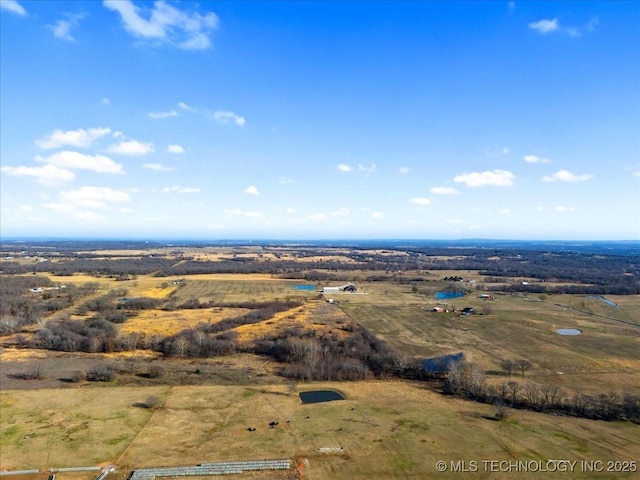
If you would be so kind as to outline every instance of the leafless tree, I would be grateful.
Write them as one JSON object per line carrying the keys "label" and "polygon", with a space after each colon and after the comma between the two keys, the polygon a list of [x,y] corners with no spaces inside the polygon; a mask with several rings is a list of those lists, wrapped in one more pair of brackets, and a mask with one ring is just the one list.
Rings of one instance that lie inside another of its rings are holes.
{"label": "leafless tree", "polygon": [[531,362],[525,359],[519,359],[514,362],[515,364],[515,368],[519,370],[524,378],[525,374],[533,365]]}

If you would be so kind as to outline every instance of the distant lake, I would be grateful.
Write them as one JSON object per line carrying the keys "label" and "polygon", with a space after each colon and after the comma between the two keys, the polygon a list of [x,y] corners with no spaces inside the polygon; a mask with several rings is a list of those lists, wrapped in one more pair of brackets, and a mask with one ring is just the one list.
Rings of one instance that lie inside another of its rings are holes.
{"label": "distant lake", "polygon": [[466,294],[462,292],[445,291],[441,291],[443,292],[436,292],[436,299],[441,300],[446,299],[450,299],[462,297]]}
{"label": "distant lake", "polygon": [[297,290],[310,291],[316,290],[316,286],[314,285],[296,285],[295,287]]}

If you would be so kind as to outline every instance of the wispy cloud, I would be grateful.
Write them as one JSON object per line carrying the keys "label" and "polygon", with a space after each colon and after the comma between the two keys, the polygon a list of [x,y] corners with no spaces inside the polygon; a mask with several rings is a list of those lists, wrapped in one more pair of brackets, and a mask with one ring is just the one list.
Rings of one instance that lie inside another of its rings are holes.
{"label": "wispy cloud", "polygon": [[399,168],[398,171],[400,174],[405,174],[409,173],[410,169],[410,168],[406,166],[403,166]]}
{"label": "wispy cloud", "polygon": [[130,195],[126,192],[105,187],[83,186],[76,190],[64,191],[60,192],[58,202],[51,202],[44,205],[44,207],[57,213],[72,216],[79,220],[86,221],[95,221],[100,220],[104,217],[92,210],[108,210],[113,208],[112,204],[124,203],[131,200]]}
{"label": "wispy cloud", "polygon": [[346,164],[338,164],[336,168],[340,171],[343,172],[348,172],[352,171],[352,167]]}
{"label": "wispy cloud", "polygon": [[382,212],[376,211],[371,214],[371,218],[376,219],[380,219],[385,218],[385,214]]}
{"label": "wispy cloud", "polygon": [[84,186],[74,190],[60,192],[61,199],[71,203],[76,207],[89,208],[103,208],[110,203],[117,203],[130,201],[131,197],[127,192],[106,187]]}
{"label": "wispy cloud", "polygon": [[245,118],[233,112],[227,111],[216,111],[213,115],[214,120],[222,124],[228,124],[232,123],[238,126],[244,126],[246,122]]}
{"label": "wispy cloud", "polygon": [[481,187],[488,186],[503,187],[512,186],[515,175],[511,172],[504,170],[496,169],[491,171],[464,173],[456,176],[453,180],[457,183],[461,183],[469,187]]}
{"label": "wispy cloud", "polygon": [[575,207],[571,206],[558,206],[554,208],[554,212],[555,211],[559,213],[563,213],[572,212],[576,210]]}
{"label": "wispy cloud", "polygon": [[569,171],[565,170],[560,170],[549,176],[544,176],[543,179],[544,182],[573,182],[588,181],[595,177],[591,174],[585,174],[577,175]]}
{"label": "wispy cloud", "polygon": [[329,218],[323,213],[318,213],[310,215],[307,218],[310,220],[316,222],[325,221]]}
{"label": "wispy cloud", "polygon": [[0,0],[0,9],[8,11],[17,14],[21,16],[26,16],[27,12],[21,4],[16,0]]}
{"label": "wispy cloud", "polygon": [[535,155],[527,155],[523,158],[525,162],[530,163],[549,163],[552,161],[548,158],[542,158]]}
{"label": "wispy cloud", "polygon": [[162,193],[170,193],[185,194],[198,193],[202,190],[200,188],[190,187],[184,187],[177,185],[175,186],[164,187],[162,190]]}
{"label": "wispy cloud", "polygon": [[258,189],[255,186],[251,185],[244,189],[244,192],[248,194],[257,196],[261,194],[259,193]]}
{"label": "wispy cloud", "polygon": [[105,97],[101,100],[100,105],[101,106],[109,106],[111,102],[110,98]]}
{"label": "wispy cloud", "polygon": [[178,116],[178,112],[175,110],[170,110],[172,111],[160,112],[151,112],[147,114],[148,117],[154,119],[163,119]]}
{"label": "wispy cloud", "polygon": [[176,170],[172,167],[168,167],[161,164],[155,163],[146,163],[142,165],[145,168],[156,171],[163,171],[167,172]]}
{"label": "wispy cloud", "polygon": [[47,26],[52,32],[55,37],[67,41],[72,42],[76,42],[76,38],[71,35],[71,29],[79,24],[80,20],[81,20],[87,15],[83,14],[66,14],[66,19],[62,19],[57,21],[53,24]]}
{"label": "wispy cloud", "polygon": [[360,164],[358,164],[358,171],[365,173],[373,173],[376,169],[377,167],[375,163],[372,163],[371,165],[367,167],[367,166]]}
{"label": "wispy cloud", "polygon": [[436,195],[456,195],[460,193],[456,188],[452,187],[438,186],[439,187],[434,187],[430,188],[431,193],[435,194]]}
{"label": "wispy cloud", "polygon": [[331,214],[335,216],[346,216],[350,214],[350,209],[345,207],[343,207],[331,213]]}
{"label": "wispy cloud", "polygon": [[600,21],[597,17],[592,17],[587,23],[581,26],[577,26],[565,27],[560,24],[558,18],[550,19],[545,19],[527,24],[529,28],[535,30],[539,33],[544,35],[552,33],[560,33],[575,37],[580,37],[585,32],[593,32]]}
{"label": "wispy cloud", "polygon": [[135,37],[148,40],[157,45],[170,44],[182,49],[193,50],[206,49],[211,47],[210,34],[218,27],[218,17],[212,12],[201,14],[196,12],[190,13],[176,8],[161,0],[154,2],[152,9],[146,7],[140,8],[130,0],[104,0],[103,5],[108,9],[119,13],[126,31]]}
{"label": "wispy cloud", "polygon": [[424,206],[426,205],[430,205],[432,203],[430,199],[422,197],[415,197],[411,199],[411,203]]}
{"label": "wispy cloud", "polygon": [[176,154],[181,154],[185,152],[184,148],[178,144],[170,144],[172,145],[168,145],[167,150],[169,153]]}
{"label": "wispy cloud", "polygon": [[182,109],[188,111],[193,112],[196,110],[183,102],[179,102],[178,105],[178,107]]}
{"label": "wispy cloud", "polygon": [[59,148],[63,146],[72,146],[80,148],[86,148],[91,147],[94,142],[98,139],[108,135],[113,131],[109,128],[100,127],[98,128],[81,129],[64,131],[57,129],[43,139],[34,141],[41,149],[52,149]]}
{"label": "wispy cloud", "polygon": [[130,156],[142,156],[154,152],[154,146],[153,142],[148,142],[146,143],[134,140],[129,141],[123,141],[117,144],[111,145],[108,150],[111,153]]}
{"label": "wispy cloud", "polygon": [[529,23],[528,26],[529,28],[537,31],[542,34],[547,34],[559,30],[559,23],[557,18],[553,19],[545,19],[534,22]]}
{"label": "wispy cloud", "polygon": [[88,155],[73,151],[60,151],[48,157],[36,156],[35,160],[39,162],[55,166],[63,169],[76,170],[87,170],[99,173],[108,173],[117,174],[124,173],[122,165],[103,155]]}
{"label": "wispy cloud", "polygon": [[42,166],[34,167],[20,166],[16,167],[6,166],[0,167],[0,171],[7,174],[7,175],[19,177],[31,177],[43,185],[54,186],[64,185],[73,181],[75,177],[74,173],[68,170],[50,164]]}

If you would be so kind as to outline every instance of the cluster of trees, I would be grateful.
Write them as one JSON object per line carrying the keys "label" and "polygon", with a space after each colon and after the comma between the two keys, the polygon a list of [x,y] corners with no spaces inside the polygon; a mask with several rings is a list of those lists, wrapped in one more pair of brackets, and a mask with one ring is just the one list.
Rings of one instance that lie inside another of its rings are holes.
{"label": "cluster of trees", "polygon": [[[487,382],[484,373],[478,365],[464,361],[450,363],[444,384],[444,393],[459,396],[481,402],[499,405],[507,405],[513,408],[568,415],[592,419],[607,420],[631,419],[640,420],[640,396],[626,393],[622,396],[612,392],[593,395],[578,393],[570,395],[557,386],[531,382],[521,383],[514,380],[492,385]],[[523,375],[532,365],[525,360],[508,361],[504,368],[519,368]]]}
{"label": "cluster of trees", "polygon": [[351,326],[347,335],[338,332],[318,333],[313,330],[289,329],[277,335],[264,338],[257,343],[254,352],[288,364],[281,372],[283,376],[303,380],[361,380],[372,377],[381,378],[392,376],[405,376],[418,367],[417,363],[395,351],[362,326]]}

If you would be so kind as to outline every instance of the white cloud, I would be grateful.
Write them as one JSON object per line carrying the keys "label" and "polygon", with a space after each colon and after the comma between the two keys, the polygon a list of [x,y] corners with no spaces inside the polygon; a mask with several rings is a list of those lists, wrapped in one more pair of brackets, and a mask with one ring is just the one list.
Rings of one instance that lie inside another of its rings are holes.
{"label": "white cloud", "polygon": [[57,38],[71,42],[76,42],[76,40],[70,33],[71,29],[79,24],[80,20],[81,20],[86,16],[83,14],[67,14],[65,19],[59,20],[52,25],[47,26],[53,33],[53,35]]}
{"label": "white cloud", "polygon": [[296,212],[296,210],[290,207],[287,207],[285,211],[290,214],[292,214]]}
{"label": "white cloud", "polygon": [[549,163],[552,161],[548,158],[541,158],[535,155],[525,155],[527,156],[523,157],[524,161],[528,163]]}
{"label": "white cloud", "polygon": [[181,154],[185,152],[184,148],[181,146],[177,144],[172,144],[167,147],[167,151],[170,153],[175,154]]}
{"label": "white cloud", "polygon": [[557,212],[562,213],[572,212],[575,211],[575,207],[571,206],[558,206],[553,209]]}
{"label": "white cloud", "polygon": [[145,168],[156,171],[166,171],[166,172],[176,170],[172,167],[168,167],[157,163],[146,163],[142,165]]}
{"label": "white cloud", "polygon": [[110,105],[111,101],[109,98],[105,97],[101,100],[100,105],[102,106],[106,106]]}
{"label": "white cloud", "polygon": [[376,165],[377,164],[373,163],[368,167],[361,164],[358,164],[358,170],[361,172],[367,173],[371,173],[375,171],[376,169]]}
{"label": "white cloud", "polygon": [[385,214],[381,212],[376,211],[371,214],[371,218],[376,219],[381,219],[385,217]]}
{"label": "white cloud", "polygon": [[259,193],[258,189],[255,186],[251,185],[244,189],[244,192],[248,194],[257,196],[261,194]]}
{"label": "white cloud", "polygon": [[179,108],[192,112],[196,110],[183,102],[179,102],[178,105]]}
{"label": "white cloud", "polygon": [[635,171],[634,173],[633,171],[633,175],[637,177],[640,177],[640,171]]}
{"label": "white cloud", "polygon": [[469,187],[495,186],[497,187],[512,186],[515,175],[509,171],[497,169],[492,171],[465,173],[458,175],[453,180],[458,183],[462,183]]}
{"label": "white cloud", "polygon": [[39,183],[50,186],[62,185],[71,182],[76,177],[71,171],[52,165],[45,165],[40,167],[24,167],[26,166],[12,167],[7,166],[3,167],[0,167],[0,170],[8,175],[22,177],[22,176],[35,178]]}
{"label": "white cloud", "polygon": [[437,186],[439,187],[434,187],[430,188],[431,193],[438,195],[455,195],[460,193],[458,190],[453,187]]}
{"label": "white cloud", "polygon": [[201,191],[200,188],[190,187],[184,187],[177,185],[176,186],[164,187],[162,191],[164,193],[174,193],[183,194],[198,193]]}
{"label": "white cloud", "polygon": [[109,203],[116,203],[127,202],[131,200],[130,195],[126,192],[105,187],[83,186],[76,190],[64,191],[60,192],[60,198],[70,204],[74,208],[103,208],[107,207]]}
{"label": "white cloud", "polygon": [[160,112],[151,112],[147,114],[148,117],[154,119],[163,119],[178,116],[178,112],[174,110],[170,110],[172,111]]}
{"label": "white cloud", "polygon": [[238,126],[244,126],[245,122],[246,122],[245,118],[232,112],[228,111],[217,111],[213,113],[213,117],[218,123],[225,124],[233,123]]}
{"label": "white cloud", "polygon": [[410,168],[406,166],[403,166],[399,168],[398,171],[400,174],[405,174],[409,173],[410,169]]}
{"label": "white cloud", "polygon": [[532,22],[528,24],[529,28],[537,31],[542,34],[550,33],[555,31],[559,29],[558,18],[550,19],[544,19],[536,22]]}
{"label": "white cloud", "polygon": [[99,173],[110,173],[115,174],[124,173],[123,169],[121,164],[115,162],[108,157],[100,155],[88,155],[72,151],[59,151],[48,157],[35,156],[36,161],[65,169],[74,170],[87,170]]}
{"label": "white cloud", "polygon": [[411,199],[411,202],[418,205],[429,205],[432,203],[430,199],[421,197],[415,197]]}
{"label": "white cloud", "polygon": [[81,129],[64,131],[56,129],[47,137],[35,142],[41,149],[52,149],[59,148],[63,146],[72,146],[82,148],[87,148],[91,146],[95,140],[106,136],[111,133],[111,129],[100,127],[99,128]]}
{"label": "white cloud", "polygon": [[326,215],[322,213],[318,213],[307,216],[309,217],[307,218],[312,221],[325,221],[328,219],[327,215]]}
{"label": "white cloud", "polygon": [[253,218],[262,218],[263,216],[263,214],[257,211],[248,211],[250,212],[245,212],[245,216]]}
{"label": "white cloud", "polygon": [[565,182],[572,182],[587,181],[595,177],[594,175],[588,174],[577,175],[569,171],[565,170],[560,170],[549,176],[544,176],[543,179],[544,182],[554,182],[558,181]]}
{"label": "white cloud", "polygon": [[108,152],[122,155],[135,156],[141,156],[150,153],[154,152],[154,147],[153,142],[146,142],[148,143],[141,142],[134,140],[129,141],[123,141],[118,144],[111,145],[108,150]]}
{"label": "white cloud", "polygon": [[332,215],[337,216],[346,216],[350,214],[350,209],[345,207],[343,207],[331,213]]}
{"label": "white cloud", "polygon": [[17,0],[0,0],[0,10],[4,10],[23,16],[27,16],[27,11],[19,4]]}
{"label": "white cloud", "polygon": [[504,208],[500,210],[499,213],[505,215],[510,213],[510,209],[508,208]]}
{"label": "white cloud", "polygon": [[151,9],[138,7],[130,0],[104,0],[103,5],[108,9],[119,13],[124,24],[125,30],[135,37],[151,40],[156,44],[168,43],[187,50],[204,49],[210,48],[211,44],[209,36],[218,25],[218,18],[214,13],[208,12],[204,14],[196,13],[188,13],[172,6],[162,0],[156,1]]}
{"label": "white cloud", "polygon": [[342,172],[348,172],[352,171],[352,167],[348,165],[344,164],[338,164],[337,167],[338,170]]}
{"label": "white cloud", "polygon": [[235,209],[225,209],[223,210],[223,214],[230,215],[242,215],[243,211],[237,208],[233,208]]}
{"label": "white cloud", "polygon": [[281,177],[278,181],[279,184],[284,185],[290,184],[293,183],[293,179],[286,177]]}
{"label": "white cloud", "polygon": [[34,210],[33,206],[29,205],[20,205],[19,210],[20,212],[25,213],[29,213],[33,211]]}

